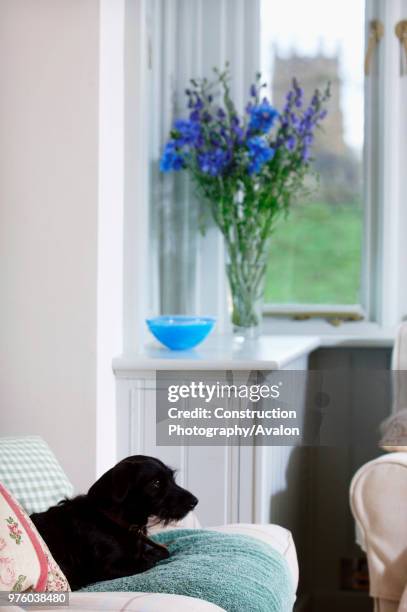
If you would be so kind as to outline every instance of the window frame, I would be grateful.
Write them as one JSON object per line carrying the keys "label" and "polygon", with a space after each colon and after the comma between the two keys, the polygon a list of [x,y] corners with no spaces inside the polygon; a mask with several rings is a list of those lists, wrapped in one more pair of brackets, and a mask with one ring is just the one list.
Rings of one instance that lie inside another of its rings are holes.
{"label": "window frame", "polygon": [[[374,89],[375,96],[365,96],[366,109],[365,122],[373,144],[364,143],[371,153],[365,156],[366,195],[365,212],[365,238],[363,248],[362,295],[361,304],[352,306],[328,305],[264,305],[265,330],[277,314],[297,318],[319,317],[336,319],[340,313],[356,320],[364,316],[365,322],[352,324],[356,326],[373,322],[382,327],[394,326],[407,312],[407,285],[404,281],[403,270],[407,269],[407,245],[402,228],[407,226],[407,212],[403,211],[402,185],[403,169],[407,162],[407,120],[401,115],[402,102],[407,102],[407,78],[399,79],[399,44],[394,34],[394,27],[397,21],[407,14],[407,0],[366,0],[366,22],[376,17],[383,21],[386,33],[375,56],[377,71],[375,79],[366,79],[366,87]],[[147,118],[152,111],[149,107],[146,82],[149,78],[150,51],[153,52],[146,0],[132,0],[131,5],[137,7],[140,18],[137,27],[141,35],[136,42],[143,60],[137,62],[137,71],[132,73],[132,83],[126,95],[126,115],[133,117],[129,124],[137,123],[129,134],[126,125],[127,141],[134,142],[134,133],[142,137],[142,143],[127,156],[131,144],[126,146],[126,156],[130,161],[125,168],[125,216],[124,281],[125,338],[129,338],[129,349],[135,346],[134,340],[143,320],[153,308],[146,298],[140,303],[139,296],[147,293],[150,282],[146,285],[146,266],[144,262],[149,261],[151,245],[147,239],[148,233],[149,200],[148,171],[149,166]],[[211,285],[216,293],[212,301],[217,303],[218,333],[227,333],[230,329],[225,301],[226,283],[219,256],[216,277]],[[205,250],[199,256],[197,273],[202,272],[200,262],[207,263]],[[134,121],[134,104],[145,109]],[[253,37],[257,26],[252,23],[252,30],[245,35]],[[293,328],[301,329],[300,321],[293,321]],[[135,57],[132,48],[127,56]],[[198,286],[198,305],[201,293]],[[388,90],[392,92],[391,100],[387,94]],[[140,225],[140,211],[144,220]],[[131,189],[126,189],[127,183],[131,183]],[[135,189],[137,179],[142,179]],[[137,335],[141,340],[141,329]],[[220,236],[215,243],[220,244]]]}
{"label": "window frame", "polygon": [[[401,100],[400,96],[399,51],[398,42],[394,34],[395,24],[407,10],[407,0],[396,0],[391,3],[381,0],[365,0],[365,49],[369,33],[369,24],[372,19],[381,19],[385,29],[385,34],[374,54],[371,73],[365,80],[365,126],[364,149],[364,208],[360,304],[349,305],[339,304],[298,304],[294,303],[264,304],[263,313],[266,318],[281,316],[300,320],[312,318],[326,319],[334,322],[363,320],[384,325],[391,325],[399,321],[401,305],[397,289],[401,262],[405,257],[397,238],[397,227],[402,203],[400,198],[401,168],[403,153],[400,137]],[[393,91],[392,102],[385,92]]]}

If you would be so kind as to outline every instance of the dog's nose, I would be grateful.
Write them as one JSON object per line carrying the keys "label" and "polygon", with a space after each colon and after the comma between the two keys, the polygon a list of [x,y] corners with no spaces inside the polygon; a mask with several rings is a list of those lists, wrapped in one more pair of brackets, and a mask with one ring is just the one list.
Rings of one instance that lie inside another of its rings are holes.
{"label": "dog's nose", "polygon": [[196,506],[198,503],[198,499],[195,497],[193,495],[190,503],[190,509],[193,510]]}

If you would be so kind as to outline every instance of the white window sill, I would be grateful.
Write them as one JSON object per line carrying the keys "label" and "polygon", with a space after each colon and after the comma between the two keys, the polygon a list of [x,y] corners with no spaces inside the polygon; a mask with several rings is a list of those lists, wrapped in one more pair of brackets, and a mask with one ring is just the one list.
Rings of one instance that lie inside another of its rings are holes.
{"label": "white window sill", "polygon": [[280,319],[273,321],[266,321],[267,331],[257,340],[240,343],[230,335],[213,334],[197,348],[189,351],[171,351],[153,341],[149,343],[138,353],[120,356],[113,360],[113,369],[117,378],[132,378],[135,372],[165,370],[271,370],[282,369],[297,359],[308,355],[316,349],[326,347],[392,347],[394,339],[394,331],[382,329],[375,325],[363,322],[345,323],[339,328],[334,328],[324,321],[286,321]]}
{"label": "white window sill", "polygon": [[172,351],[153,341],[147,345],[140,353],[122,356],[113,360],[113,369],[117,377],[128,377],[136,371],[167,370],[270,370],[282,369],[295,360],[309,354],[319,346],[319,338],[311,336],[291,336],[285,335],[273,336],[263,335],[257,339],[241,343],[230,335],[219,335],[213,334],[195,349],[186,351]]}
{"label": "white window sill", "polygon": [[392,348],[398,327],[390,328],[384,328],[376,323],[364,321],[357,321],[343,322],[338,326],[334,326],[327,321],[322,319],[312,319],[299,321],[288,318],[265,316],[263,322],[263,332],[268,335],[274,336],[278,335],[313,336],[318,336],[320,342],[320,346],[333,347],[347,346],[350,347],[385,347]]}

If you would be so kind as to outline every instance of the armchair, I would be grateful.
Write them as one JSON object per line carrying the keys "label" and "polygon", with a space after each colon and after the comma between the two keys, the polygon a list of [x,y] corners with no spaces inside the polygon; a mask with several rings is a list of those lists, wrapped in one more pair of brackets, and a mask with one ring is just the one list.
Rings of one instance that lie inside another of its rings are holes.
{"label": "armchair", "polygon": [[407,612],[407,409],[407,373],[402,372],[407,369],[407,323],[403,323],[399,328],[393,352],[392,368],[395,373],[393,380],[393,403],[392,414],[382,427],[382,439],[380,443],[383,450],[392,451],[368,463],[360,468],[352,480],[350,492],[350,504],[356,523],[359,543],[367,555],[370,581],[370,595],[374,598],[374,612]]}
{"label": "armchair", "polygon": [[360,531],[361,544],[367,555],[370,580],[370,594],[374,600],[374,612],[407,612],[407,594],[403,604],[400,603],[407,583],[407,452],[398,452],[385,455],[366,464],[355,474],[351,485],[350,498],[352,511]]}

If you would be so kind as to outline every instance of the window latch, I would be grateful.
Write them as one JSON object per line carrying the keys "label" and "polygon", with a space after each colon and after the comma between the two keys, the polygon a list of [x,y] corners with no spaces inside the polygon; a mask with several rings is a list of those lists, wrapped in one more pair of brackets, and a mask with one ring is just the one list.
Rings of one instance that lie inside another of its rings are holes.
{"label": "window latch", "polygon": [[379,20],[375,19],[370,21],[369,26],[369,33],[367,50],[365,58],[364,69],[365,74],[367,77],[370,73],[370,70],[373,56],[375,50],[384,34],[384,28],[383,23]]}
{"label": "window latch", "polygon": [[395,33],[400,42],[400,75],[402,76],[407,74],[407,20],[401,20],[396,24],[395,29]]}

